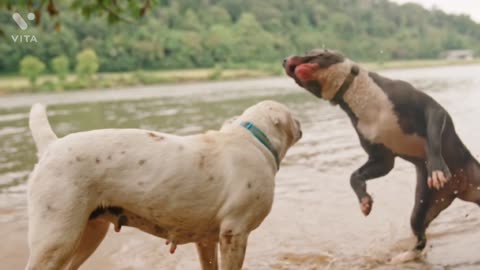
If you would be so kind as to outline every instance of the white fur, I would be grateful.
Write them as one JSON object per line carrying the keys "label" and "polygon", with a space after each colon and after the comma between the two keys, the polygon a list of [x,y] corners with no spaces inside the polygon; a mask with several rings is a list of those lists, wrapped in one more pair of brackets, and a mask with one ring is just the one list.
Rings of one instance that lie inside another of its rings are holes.
{"label": "white fur", "polygon": [[[344,95],[344,100],[358,119],[357,127],[360,133],[369,141],[375,143],[383,144],[397,154],[423,158],[425,157],[425,140],[419,136],[404,133],[401,128],[398,122],[398,117],[395,113],[393,104],[382,89],[377,85],[364,69],[360,68],[360,72],[348,90]],[[343,75],[346,70],[350,70],[352,63],[351,61],[345,61],[330,68],[330,73],[335,74],[341,71],[342,75],[336,81],[343,81],[347,75]]]}
{"label": "white fur", "polygon": [[216,258],[216,243],[220,242],[222,262],[221,269],[241,269],[249,233],[260,225],[271,209],[274,191],[274,177],[277,171],[274,157],[249,131],[239,125],[240,121],[251,121],[267,135],[282,159],[290,146],[300,139],[300,127],[285,106],[272,101],[264,101],[247,109],[241,116],[225,123],[221,130],[188,136],[180,136],[137,129],[108,129],[74,133],[58,139],[51,130],[44,108],[38,105],[32,107],[30,125],[39,153],[39,160],[28,182],[29,244],[31,253],[27,270],[60,269],[64,266],[76,270],[100,243],[108,228],[108,221],[115,222],[111,217],[89,219],[91,213],[99,206],[116,206],[127,210],[130,218],[141,217],[141,221],[129,220],[129,225],[137,227],[145,226],[147,232],[156,233],[148,228],[161,227],[163,232],[155,235],[167,238],[174,245],[196,241],[202,264],[202,269],[218,269]]}

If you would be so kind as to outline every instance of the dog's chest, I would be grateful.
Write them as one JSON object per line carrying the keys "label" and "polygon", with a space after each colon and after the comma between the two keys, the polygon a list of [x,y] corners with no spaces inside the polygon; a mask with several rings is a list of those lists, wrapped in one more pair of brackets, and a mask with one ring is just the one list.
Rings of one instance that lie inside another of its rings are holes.
{"label": "dog's chest", "polygon": [[394,110],[393,104],[382,90],[377,86],[369,85],[370,88],[356,89],[355,95],[351,97],[348,103],[352,111],[357,118],[356,130],[365,139],[371,143],[376,144],[382,144],[389,149],[395,154],[421,158],[425,158],[425,139],[415,134],[406,134],[399,124],[398,117]]}

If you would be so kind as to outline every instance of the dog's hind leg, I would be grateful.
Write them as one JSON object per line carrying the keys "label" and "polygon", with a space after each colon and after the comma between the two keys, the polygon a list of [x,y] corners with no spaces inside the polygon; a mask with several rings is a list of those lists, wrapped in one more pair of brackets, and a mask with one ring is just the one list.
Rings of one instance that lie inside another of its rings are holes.
{"label": "dog's hind leg", "polygon": [[101,219],[96,219],[92,220],[89,220],[86,227],[84,231],[80,242],[71,259],[69,264],[67,268],[69,270],[75,270],[79,268],[91,255],[96,249],[102,241],[106,235],[110,224],[107,220]]}
{"label": "dog's hind leg", "polygon": [[86,226],[90,214],[89,203],[84,195],[71,189],[66,188],[61,184],[69,184],[68,180],[62,179],[54,179],[56,185],[48,185],[54,181],[45,181],[46,176],[42,177],[35,175],[29,181],[28,208],[29,223],[28,232],[28,238],[30,253],[27,266],[27,270],[58,270],[66,266],[79,243]]}
{"label": "dog's hind leg", "polygon": [[69,213],[62,213],[58,216],[43,217],[39,215],[34,216],[30,216],[29,227],[29,242],[30,254],[26,270],[59,270],[67,264],[80,240],[86,224],[86,220],[82,216]]}
{"label": "dog's hind leg", "polygon": [[428,172],[425,166],[421,165],[416,165],[417,175],[417,182],[415,198],[415,203],[411,218],[411,227],[413,232],[417,239],[415,247],[411,250],[396,256],[392,259],[391,263],[402,263],[416,259],[425,247],[427,241],[425,233],[427,228],[431,222],[433,220],[445,209],[452,203],[455,198],[455,194],[445,188],[438,191],[430,189],[426,180],[428,176]]}
{"label": "dog's hind leg", "polygon": [[216,241],[206,241],[204,242],[200,242],[196,243],[198,254],[201,264],[202,270],[218,270],[218,254],[217,250],[218,244]]}

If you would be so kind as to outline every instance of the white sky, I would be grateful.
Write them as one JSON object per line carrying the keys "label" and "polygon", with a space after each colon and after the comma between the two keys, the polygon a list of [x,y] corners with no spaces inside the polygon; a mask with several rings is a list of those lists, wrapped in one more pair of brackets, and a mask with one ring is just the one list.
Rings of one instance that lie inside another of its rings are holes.
{"label": "white sky", "polygon": [[451,13],[458,14],[463,13],[471,16],[475,21],[480,23],[480,0],[389,0],[395,2],[402,4],[404,3],[411,2],[417,3],[429,9],[435,6],[440,9],[447,13]]}

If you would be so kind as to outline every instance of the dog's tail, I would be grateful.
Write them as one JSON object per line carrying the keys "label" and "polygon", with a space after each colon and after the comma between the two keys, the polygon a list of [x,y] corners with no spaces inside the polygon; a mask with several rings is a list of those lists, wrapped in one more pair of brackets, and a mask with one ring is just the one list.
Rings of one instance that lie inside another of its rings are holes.
{"label": "dog's tail", "polygon": [[29,126],[38,151],[37,154],[40,157],[48,146],[57,139],[56,135],[53,131],[48,120],[45,106],[41,104],[37,103],[32,106],[29,117]]}

